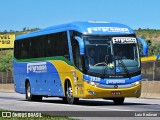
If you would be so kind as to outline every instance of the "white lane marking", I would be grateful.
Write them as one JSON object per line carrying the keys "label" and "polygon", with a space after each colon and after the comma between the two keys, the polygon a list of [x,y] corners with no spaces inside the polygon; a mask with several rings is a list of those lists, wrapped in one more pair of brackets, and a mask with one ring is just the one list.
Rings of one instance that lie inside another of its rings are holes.
{"label": "white lane marking", "polygon": [[[115,111],[134,111],[132,110],[127,110],[125,108],[123,109],[118,109],[106,108],[92,107],[85,106],[73,105],[59,104],[60,105],[65,106],[69,106],[73,108],[74,107],[79,107],[87,109],[99,109],[104,110]],[[122,104],[122,106],[123,106],[123,105]],[[107,106],[106,105],[106,107],[107,107]],[[124,109],[125,109],[125,110],[124,110]]]}
{"label": "white lane marking", "polygon": [[[121,109],[107,108],[100,108],[98,105],[97,107],[85,106],[75,105],[63,104],[51,103],[50,102],[50,106],[54,105],[52,106],[57,106],[61,108],[60,106],[63,106],[68,108],[70,107],[73,108],[73,107],[77,108],[75,107],[80,108],[84,108],[83,112],[84,110],[87,111],[86,109],[92,109],[90,111],[102,110],[115,111],[135,111],[133,110],[128,110],[124,108],[125,109]],[[15,102],[13,103],[15,104],[19,104],[20,105],[22,103],[27,103],[25,104],[29,103],[31,103],[27,101],[19,101],[11,100]],[[41,102],[41,106],[46,105],[44,104],[48,105],[49,105],[49,104],[44,102],[45,103]],[[10,101],[9,103],[12,101],[10,100],[3,100],[3,101],[7,102],[5,101]],[[38,103],[39,106],[39,103],[37,102],[31,102],[32,103],[35,103],[36,106],[36,103]],[[122,104],[121,107],[123,106]],[[65,109],[64,107],[63,109]],[[60,111],[62,111],[61,109]],[[80,111],[82,111],[81,109]],[[94,109],[96,110],[93,110]]]}

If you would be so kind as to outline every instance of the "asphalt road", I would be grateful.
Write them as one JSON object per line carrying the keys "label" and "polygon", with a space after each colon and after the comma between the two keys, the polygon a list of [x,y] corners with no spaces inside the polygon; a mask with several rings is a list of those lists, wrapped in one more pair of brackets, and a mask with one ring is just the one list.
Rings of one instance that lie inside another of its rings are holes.
{"label": "asphalt road", "polygon": [[[158,116],[160,115],[160,99],[154,99],[134,98],[126,98],[124,104],[122,105],[114,105],[113,101],[108,100],[98,99],[80,99],[80,103],[77,105],[73,105],[63,104],[61,99],[59,98],[43,98],[43,102],[30,102],[25,100],[25,95],[20,94],[16,93],[8,93],[0,92],[0,109],[10,110],[19,111],[42,111],[50,114],[51,115],[56,115],[56,114],[64,116],[71,116],[71,118],[74,111],[74,115],[73,117],[78,117],[82,118],[83,116],[88,115],[86,119],[90,119],[94,120],[90,117],[95,116],[100,117],[102,114],[102,117],[106,117],[104,113],[104,112],[109,115],[109,117],[115,116],[117,113],[118,117],[123,117],[129,115],[130,117],[134,117],[139,118],[141,113],[146,113],[146,114],[150,112],[154,114],[158,113]],[[159,117],[153,117],[158,119]],[[147,117],[149,120],[148,116]]]}

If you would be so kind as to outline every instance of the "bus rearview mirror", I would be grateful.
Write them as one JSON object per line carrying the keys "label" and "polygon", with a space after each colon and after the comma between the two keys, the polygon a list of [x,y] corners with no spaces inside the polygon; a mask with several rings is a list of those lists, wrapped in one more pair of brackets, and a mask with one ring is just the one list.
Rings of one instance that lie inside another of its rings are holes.
{"label": "bus rearview mirror", "polygon": [[141,38],[137,38],[138,41],[142,44],[143,50],[143,56],[147,56],[148,54],[148,46],[147,42],[143,39]]}
{"label": "bus rearview mirror", "polygon": [[83,39],[79,38],[81,37],[75,36],[75,40],[77,40],[79,45],[79,47],[80,55],[84,55],[84,43]]}

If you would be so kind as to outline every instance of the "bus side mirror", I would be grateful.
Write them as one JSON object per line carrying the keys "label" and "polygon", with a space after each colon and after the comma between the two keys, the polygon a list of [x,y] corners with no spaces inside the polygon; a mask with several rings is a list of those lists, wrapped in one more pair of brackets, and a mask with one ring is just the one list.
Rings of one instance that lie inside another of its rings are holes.
{"label": "bus side mirror", "polygon": [[79,47],[80,55],[84,55],[84,43],[83,39],[79,38],[81,37],[75,36],[75,40],[77,40],[79,45]]}
{"label": "bus side mirror", "polygon": [[160,56],[160,54],[159,54],[156,56],[156,60],[159,60]]}
{"label": "bus side mirror", "polygon": [[147,42],[143,39],[141,38],[137,38],[138,41],[142,44],[143,48],[143,56],[147,56],[148,54],[148,46]]}

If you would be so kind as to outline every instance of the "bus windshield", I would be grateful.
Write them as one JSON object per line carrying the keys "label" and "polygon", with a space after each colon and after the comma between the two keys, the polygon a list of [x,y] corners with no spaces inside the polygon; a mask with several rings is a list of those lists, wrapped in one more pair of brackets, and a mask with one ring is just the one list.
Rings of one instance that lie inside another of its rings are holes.
{"label": "bus windshield", "polygon": [[[111,37],[94,36],[86,36],[82,39],[84,39],[85,47],[85,64],[87,71],[93,74],[99,74],[100,76],[106,73],[107,70],[111,68],[114,68],[114,64],[112,63],[114,63],[112,47]],[[110,66],[110,67],[108,66],[109,64]]]}
{"label": "bus windshield", "polygon": [[114,37],[116,38],[112,38],[113,44],[114,53],[114,57],[116,62],[116,66],[120,65],[119,64],[119,62],[117,61],[122,60],[122,62],[124,62],[127,64],[123,64],[127,67],[132,67],[130,66],[134,67],[132,66],[137,67],[135,66],[139,67],[140,65],[139,55],[137,43],[136,38],[130,37]]}
{"label": "bus windshield", "polygon": [[[83,39],[84,39],[85,47],[85,66],[88,73],[89,74],[101,77],[104,76],[116,74],[128,74],[128,77],[130,72],[136,71],[136,67],[138,71],[138,69],[140,65],[138,49],[135,38],[131,39],[128,40],[129,37],[122,37],[122,41],[121,38],[114,37],[100,36],[84,36]],[[121,68],[121,71],[116,70],[117,68]]]}

